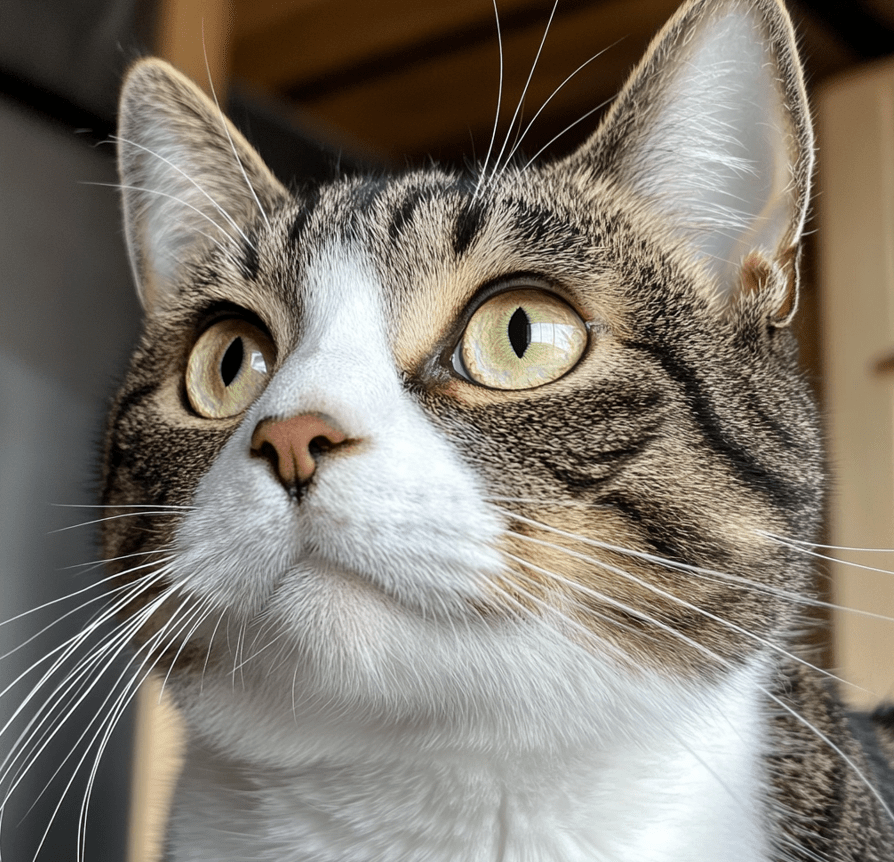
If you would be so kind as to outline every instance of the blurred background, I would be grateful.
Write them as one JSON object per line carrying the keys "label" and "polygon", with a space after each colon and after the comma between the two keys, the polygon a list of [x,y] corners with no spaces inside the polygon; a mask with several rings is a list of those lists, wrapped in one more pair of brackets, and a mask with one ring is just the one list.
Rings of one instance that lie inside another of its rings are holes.
{"label": "blurred background", "polygon": [[[3,816],[0,846],[5,860],[28,862],[43,841],[40,860],[75,860],[81,807],[95,757],[91,752],[63,795],[83,753],[105,743],[106,720],[120,709],[112,686],[121,661],[113,657],[103,678],[88,666],[81,680],[50,672],[43,687],[74,713],[55,736],[49,733],[59,723],[39,712],[40,697],[16,715],[16,708],[58,655],[52,651],[67,638],[84,635],[69,667],[88,654],[99,572],[88,565],[98,555],[93,528],[95,489],[102,417],[140,323],[123,246],[114,173],[115,104],[122,72],[138,55],[161,54],[221,98],[239,126],[285,183],[327,178],[343,171],[481,159],[488,148],[496,116],[500,64],[492,0],[1,0],[0,16],[0,621],[77,591],[81,594],[0,627],[0,728],[0,760],[20,733],[43,756],[25,776]],[[830,496],[828,542],[860,548],[894,548],[894,59],[894,5],[888,0],[801,0],[788,4],[798,31],[819,126],[819,192],[804,262],[805,284],[800,320],[803,367],[824,407],[836,477]],[[566,153],[595,129],[597,118],[678,0],[560,0],[515,126],[509,129],[551,13],[547,0],[498,0],[505,72],[497,144],[518,140],[526,155]],[[142,692],[138,709],[124,709],[95,779],[87,831],[87,862],[145,862],[157,858],[166,791],[176,767],[176,717],[156,707],[158,694]],[[837,610],[827,615],[834,635],[816,643],[820,660],[857,684],[848,695],[857,707],[894,693],[891,623]],[[821,561],[820,590],[826,601],[894,617],[894,583],[889,555],[839,551],[855,566]],[[6,784],[17,782],[22,762],[12,762]]]}

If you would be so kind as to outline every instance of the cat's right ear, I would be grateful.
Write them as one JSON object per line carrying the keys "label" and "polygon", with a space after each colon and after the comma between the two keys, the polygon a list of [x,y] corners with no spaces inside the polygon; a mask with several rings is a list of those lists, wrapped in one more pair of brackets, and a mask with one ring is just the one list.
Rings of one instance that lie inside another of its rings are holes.
{"label": "cat's right ear", "polygon": [[166,62],[151,58],[136,62],[125,79],[120,102],[118,133],[118,162],[122,192],[126,241],[139,295],[145,309],[151,313],[184,285],[191,263],[217,245],[229,256],[240,259],[251,251],[250,225],[264,220],[275,205],[289,197],[286,190],[266,167],[260,157],[214,103],[189,80]]}
{"label": "cat's right ear", "polygon": [[747,292],[759,292],[776,324],[790,322],[797,300],[797,253],[807,214],[813,163],[813,135],[793,28],[781,0],[688,0],[659,34],[606,115],[599,129],[578,151],[557,165],[557,169],[584,179],[607,175],[647,204],[656,226],[683,239],[707,276],[706,294],[724,304]]}

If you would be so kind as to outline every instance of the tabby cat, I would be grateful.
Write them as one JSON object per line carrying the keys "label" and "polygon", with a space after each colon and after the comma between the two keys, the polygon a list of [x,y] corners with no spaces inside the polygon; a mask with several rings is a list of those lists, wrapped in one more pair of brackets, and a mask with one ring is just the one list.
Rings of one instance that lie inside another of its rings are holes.
{"label": "tabby cat", "polygon": [[690,0],[660,33],[588,142],[564,160],[528,164],[493,149],[476,169],[348,178],[290,193],[197,87],[158,59],[137,62],[123,86],[119,146],[126,238],[145,317],[143,333],[108,421],[104,476],[104,551],[118,577],[116,637],[135,642],[134,673],[156,667],[186,720],[189,742],[167,837],[170,862],[394,862],[398,860],[536,862],[768,862],[894,859],[892,801],[885,802],[880,758],[869,761],[827,679],[802,656],[812,577],[807,547],[816,537],[823,500],[823,457],[815,407],[798,367],[791,325],[797,306],[798,262],[814,159],[809,113],[790,20],[777,0]]}

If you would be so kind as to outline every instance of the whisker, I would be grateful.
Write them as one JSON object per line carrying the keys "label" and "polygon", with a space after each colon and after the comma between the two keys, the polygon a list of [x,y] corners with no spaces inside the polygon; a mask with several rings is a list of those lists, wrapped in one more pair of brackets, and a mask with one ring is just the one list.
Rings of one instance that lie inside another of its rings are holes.
{"label": "whisker", "polygon": [[[110,620],[139,594],[167,576],[167,570],[161,570],[146,578],[127,586],[132,588],[133,594],[110,605],[104,610],[104,615],[90,624],[67,640],[53,648],[42,656],[0,691],[0,698],[5,695],[35,669],[52,658],[57,653],[61,652],[65,653],[45,674],[50,675],[57,669],[58,662],[67,660],[71,653],[79,647],[81,642],[91,635],[96,629]],[[9,722],[0,729],[0,736],[2,736],[9,724]],[[33,691],[22,706],[37,692]],[[41,680],[35,688],[39,688],[45,680]],[[15,713],[10,720],[15,718]]]}
{"label": "whisker", "polygon": [[[28,723],[9,753],[0,765],[0,785],[10,778],[10,771],[20,759],[22,763],[2,802],[6,803],[18,785],[52,740],[60,731],[66,720],[84,701],[104,675],[104,670],[92,677],[93,667],[102,666],[107,670],[128,646],[138,630],[156,609],[151,604],[139,614],[119,626],[102,647],[80,661],[50,695],[47,700],[48,708],[42,708]],[[102,714],[101,707],[50,779],[50,783],[65,763],[70,759],[89,730]],[[128,671],[129,663],[121,673],[103,702],[103,707],[113,695],[114,688]],[[35,801],[49,788],[49,781]],[[55,716],[57,708],[66,717]],[[63,702],[73,690],[71,698]]]}
{"label": "whisker", "polygon": [[205,598],[199,604],[192,608],[190,614],[184,622],[184,625],[188,624],[191,619],[196,618],[197,622],[182,641],[178,649],[170,663],[168,670],[162,682],[160,696],[163,694],[172,672],[183,650],[198,628],[209,617],[213,601],[209,598]]}
{"label": "whisker", "polygon": [[498,97],[493,128],[487,152],[480,172],[473,199],[476,200],[482,189],[482,184],[486,176],[494,146],[498,127],[502,104],[504,76],[504,58],[500,19],[497,4],[497,0],[493,0],[498,45],[499,63]]}
{"label": "whisker", "polygon": [[[47,838],[53,823],[94,743],[102,729],[109,721],[109,715],[99,709],[93,719],[72,747],[70,752],[63,760],[38,795],[32,805],[32,809],[37,802],[48,790],[54,778],[58,776],[65,765],[74,755],[95,722],[99,720],[99,729],[84,748],[84,753],[76,764],[68,781],[60,794],[59,800],[51,815],[47,826],[44,832],[35,855],[36,859]],[[43,750],[43,747],[29,758],[30,763],[35,763]],[[78,836],[79,849],[78,856],[79,860],[83,858],[80,844],[81,828],[79,821]],[[103,702],[104,707],[114,691],[114,686],[108,696]],[[113,709],[114,722],[116,723],[120,713],[115,714]],[[30,767],[25,766],[22,773],[23,777]],[[98,764],[98,759],[94,764],[94,769]],[[88,789],[86,798],[90,798]],[[120,677],[113,686],[120,682]],[[119,694],[115,701],[118,702]],[[127,686],[123,691],[127,692]]]}
{"label": "whisker", "polygon": [[[185,207],[192,210],[214,226],[221,234],[231,240],[235,238],[202,210],[176,196],[156,189],[145,187],[126,185],[117,183],[95,182],[90,181],[82,184],[113,188],[124,191],[137,191],[155,195],[173,200]],[[226,248],[217,238],[194,229],[194,232],[205,237],[219,248],[227,259],[236,261],[235,250]],[[244,240],[251,245],[248,239]],[[240,234],[243,232],[237,228]]]}
{"label": "whisker", "polygon": [[526,172],[528,168],[538,160],[540,156],[554,144],[557,140],[579,124],[610,103],[614,97],[605,100],[586,112],[576,120],[568,124],[530,157],[520,170],[520,174]]}
{"label": "whisker", "polygon": [[[146,653],[135,672],[131,675],[134,660],[139,655],[139,651],[128,663],[114,682],[93,719],[89,723],[39,795],[38,799],[47,791],[53,779],[80,747],[84,752],[73,769],[70,779],[63,790],[50,822],[50,826],[82,767],[98,739],[101,738],[88,781],[88,790],[82,802],[78,828],[79,844],[83,839],[83,829],[86,824],[81,818],[85,817],[87,803],[102,753],[119,718],[139,687],[152,671],[152,666],[140,678],[139,674],[151,659],[151,647]],[[153,641],[163,642],[166,631],[183,606],[184,602],[175,612],[163,628],[149,639],[144,647],[154,646]],[[125,650],[135,632],[124,632],[123,645],[117,648],[106,663],[107,667]],[[97,730],[84,746],[84,739],[96,724]],[[40,756],[43,747],[29,758],[32,763]],[[105,707],[114,696],[115,700],[112,709],[107,711]],[[119,692],[119,687],[126,676],[130,677]],[[41,843],[46,840],[49,830],[48,826]],[[70,714],[74,707],[69,707]]]}
{"label": "whisker", "polygon": [[118,509],[129,508],[139,508],[181,510],[191,511],[196,509],[194,505],[140,504],[122,504],[118,503],[112,504],[75,504],[51,503],[50,505],[55,508],[96,508],[101,509],[114,508]]}
{"label": "whisker", "polygon": [[[604,614],[589,606],[575,600],[577,607],[588,616],[600,619],[612,628],[617,628],[631,633],[635,632],[637,636],[642,637],[643,633],[631,627],[608,615]],[[552,580],[557,581],[560,577],[556,573],[538,566],[525,558],[504,551],[504,555],[508,558],[527,568],[544,575]],[[570,596],[563,594],[563,600],[570,600]],[[516,571],[512,573],[517,576],[522,574]],[[556,613],[560,613],[559,609],[552,608]],[[625,657],[630,658],[624,652]]]}
{"label": "whisker", "polygon": [[[680,606],[692,611],[754,641],[759,644],[828,678],[867,693],[865,688],[841,678],[829,671],[816,666],[779,645],[756,634],[741,626],[712,613],[616,566],[557,544],[518,534],[521,539],[559,551],[585,562],[588,562],[625,579]],[[572,587],[576,586],[576,582],[556,574],[565,584]]]}
{"label": "whisker", "polygon": [[[880,792],[852,759],[832,740],[818,728],[765,686],[755,682],[755,688],[771,700],[812,733],[842,760],[862,784],[868,789],[892,823],[894,823],[894,814]],[[733,663],[714,651],[690,637],[644,612],[627,607],[623,603],[559,575],[541,570],[545,574],[551,574],[560,582],[564,581],[577,588],[585,594],[592,595],[599,600],[632,614],[666,632],[674,638],[698,651],[714,662],[729,670],[735,670]],[[610,567],[621,574],[630,575],[614,567]]]}
{"label": "whisker", "polygon": [[[629,662],[631,657],[622,648],[603,637],[600,637],[581,623],[567,616],[544,600],[537,598],[534,594],[513,582],[512,589],[516,589],[530,600],[552,615],[558,617],[562,622],[571,626],[584,636],[587,641],[594,642],[601,648],[608,648],[618,656],[623,663]],[[582,611],[598,616],[613,627],[630,629],[605,615],[600,615],[579,601],[574,602]],[[525,567],[549,577],[554,574],[522,558],[512,557],[516,562]],[[514,572],[515,576],[523,578],[532,585],[537,585],[534,580],[518,572]],[[505,589],[501,587],[501,592],[511,599]],[[519,607],[523,608],[523,605],[515,600]]]}
{"label": "whisker", "polygon": [[[60,603],[69,601],[75,597],[95,589],[104,588],[109,582],[128,575],[137,570],[158,564],[157,560],[140,566],[130,568],[120,573],[107,576],[92,582],[84,587],[31,608],[5,620],[0,621],[0,627],[8,625]],[[130,584],[110,590],[106,589],[101,595],[82,604],[58,618],[39,633],[43,633],[58,622],[89,604],[100,600],[116,590],[126,588]],[[1,661],[19,649],[25,644],[21,644],[12,650],[0,656]],[[147,552],[140,552],[140,556]]]}
{"label": "whisker", "polygon": [[238,165],[244,180],[255,202],[267,228],[270,229],[270,223],[267,215],[246,172],[238,153],[229,130],[229,126],[220,105],[213,82],[207,55],[204,34],[204,18],[202,24],[202,41],[203,53],[209,86],[220,117],[221,123],[231,148],[234,157]]}
{"label": "whisker", "polygon": [[202,673],[200,679],[200,693],[204,691],[204,680],[210,658],[214,640],[220,625],[226,613],[226,607],[221,612],[215,625],[210,637],[203,666]]}
{"label": "whisker", "polygon": [[[894,575],[893,571],[841,559],[813,551],[803,545],[807,543],[800,543],[796,544],[767,532],[766,537],[770,538],[780,544],[791,549],[812,557],[826,561],[838,563],[849,566],[849,567],[882,574]],[[843,550],[860,551],[865,549],[854,548],[842,549]],[[875,549],[875,552],[882,553],[885,549]]]}
{"label": "whisker", "polygon": [[[166,597],[162,596],[133,618],[117,625],[105,638],[105,643],[78,660],[75,666],[45,698],[43,705],[27,723],[0,765],[0,784],[6,783],[16,763],[21,762],[21,767],[16,768],[17,776],[7,791],[4,805],[28,770],[65,724],[66,716],[70,716],[83,702],[104,675],[104,669],[94,676],[94,667],[108,668],[128,645],[138,630]],[[1,737],[25,707],[95,630],[97,626],[91,626],[79,635],[68,640],[65,652],[41,678],[0,732]]]}
{"label": "whisker", "polygon": [[[534,497],[509,496],[495,495],[487,495],[484,499],[488,502],[493,502],[518,503],[528,505],[543,506],[545,502],[542,498]],[[592,502],[575,499],[558,501],[563,508],[583,508],[591,511],[594,507]],[[510,510],[501,509],[499,510],[512,514]]]}
{"label": "whisker", "polygon": [[808,546],[811,548],[822,548],[828,550],[874,553],[894,553],[894,549],[890,548],[871,548],[829,545],[807,540],[803,540],[782,536],[769,532],[761,530],[755,530],[759,535],[779,541],[799,545]]}
{"label": "whisker", "polygon": [[[98,524],[124,518],[137,517],[148,515],[167,515],[172,514],[168,511],[153,511],[126,512],[118,514],[66,526],[49,531],[49,535]],[[113,505],[106,508],[115,508]]]}
{"label": "whisker", "polygon": [[496,159],[489,179],[493,179],[502,164],[503,156],[508,145],[510,135],[518,118],[532,79],[537,66],[550,29],[558,6],[558,0],[554,0],[550,15],[546,25],[535,57],[511,120],[502,146]]}
{"label": "whisker", "polygon": [[[718,580],[777,597],[808,607],[815,607],[840,611],[888,622],[894,622],[894,618],[873,612],[849,607],[794,593],[724,572],[697,566],[665,558],[645,552],[618,546],[566,531],[543,522],[528,518],[503,507],[495,506],[497,510],[511,518],[596,548],[655,563],[676,570]],[[876,570],[869,567],[862,567],[888,574],[888,570]],[[847,561],[833,560],[850,565]]]}
{"label": "whisker", "polygon": [[[101,594],[85,601],[61,615],[27,638],[6,653],[0,656],[0,661],[14,654],[36,640],[69,617],[82,611],[92,604],[106,600],[116,593],[128,591],[134,586],[131,582],[110,589],[105,587]],[[35,611],[69,599],[83,592],[100,587],[104,587],[104,581],[113,579],[109,577],[76,592],[51,601],[40,607],[24,612],[0,625],[20,619]],[[4,689],[0,693],[1,697],[8,689]],[[145,565],[156,565],[156,562]],[[128,571],[135,571],[135,568]],[[117,575],[111,577],[121,577]]]}
{"label": "whisker", "polygon": [[[159,547],[150,549],[98,560],[90,561],[68,565],[61,568],[61,571],[83,570],[79,574],[85,573],[107,565],[116,562],[157,553],[169,553],[174,549],[171,547]],[[98,583],[122,576],[119,574],[109,576],[96,583]],[[126,574],[126,571],[120,574]]]}
{"label": "whisker", "polygon": [[[636,609],[619,600],[586,586],[578,584],[560,575],[521,558],[515,558],[528,568],[567,586],[571,586],[578,591],[622,612],[651,624],[674,637],[686,638],[676,631],[673,627],[640,609]],[[630,656],[622,651],[622,655],[629,660]],[[582,606],[585,610],[589,610],[588,606]]]}
{"label": "whisker", "polygon": [[[134,141],[116,135],[111,138],[116,141],[142,150],[172,168],[194,186],[226,220],[237,232],[246,243],[252,248],[254,247],[249,238],[243,231],[235,219],[195,180],[172,161],[158,153]],[[230,236],[215,222],[206,216],[224,235]],[[121,186],[121,188],[130,188],[137,191],[150,191],[146,189],[141,189]],[[178,198],[172,198],[187,206],[192,206]],[[197,212],[202,213],[197,207],[191,207]]]}
{"label": "whisker", "polygon": [[[619,44],[626,37],[621,37],[612,44],[601,50],[582,63],[571,73],[554,89],[524,128],[507,157],[507,162],[510,162],[537,119],[557,94],[579,73],[591,63]],[[567,131],[568,126],[561,134]]]}

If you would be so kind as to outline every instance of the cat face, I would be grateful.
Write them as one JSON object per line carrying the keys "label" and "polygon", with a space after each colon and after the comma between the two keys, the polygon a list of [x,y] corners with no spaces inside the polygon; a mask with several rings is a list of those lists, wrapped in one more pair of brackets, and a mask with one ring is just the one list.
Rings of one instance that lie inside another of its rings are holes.
{"label": "cat face", "polygon": [[120,157],[128,244],[146,315],[143,336],[109,420],[104,499],[111,516],[147,511],[103,523],[107,557],[147,562],[139,571],[119,566],[135,597],[126,611],[140,652],[167,674],[180,702],[237,742],[246,723],[286,736],[303,722],[451,725],[551,729],[593,725],[593,713],[660,708],[667,687],[697,692],[785,642],[793,605],[779,596],[805,587],[805,565],[772,535],[810,537],[818,517],[821,478],[818,433],[787,325],[796,305],[796,255],[808,194],[812,144],[788,20],[776,3],[697,2],[686,5],[658,38],[591,140],[569,158],[549,165],[490,163],[467,175],[433,169],[392,177],[353,178],[290,194],[269,172],[241,136],[192,85],[160,61],[143,61],[130,73],[122,99]]}

